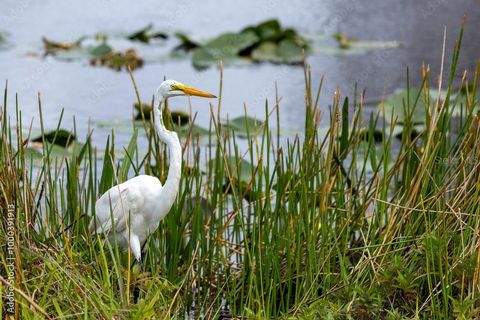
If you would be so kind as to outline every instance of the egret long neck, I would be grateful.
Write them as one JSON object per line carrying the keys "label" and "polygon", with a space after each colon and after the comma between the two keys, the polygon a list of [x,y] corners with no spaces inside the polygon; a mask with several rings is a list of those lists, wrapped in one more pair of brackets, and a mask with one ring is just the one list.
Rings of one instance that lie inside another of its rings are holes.
{"label": "egret long neck", "polygon": [[176,133],[166,129],[163,123],[161,112],[163,106],[164,100],[161,98],[157,106],[154,111],[155,115],[155,125],[157,133],[161,141],[167,145],[169,152],[169,169],[167,178],[161,192],[162,200],[162,206],[168,206],[169,209],[174,202],[178,191],[181,174],[182,154],[182,150],[180,142]]}

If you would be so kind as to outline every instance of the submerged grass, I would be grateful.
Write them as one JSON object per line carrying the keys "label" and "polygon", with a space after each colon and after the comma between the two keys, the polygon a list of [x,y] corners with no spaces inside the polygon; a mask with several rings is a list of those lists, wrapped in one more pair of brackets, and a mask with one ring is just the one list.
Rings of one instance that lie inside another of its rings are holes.
{"label": "submerged grass", "polygon": [[[469,319],[479,315],[480,229],[479,194],[480,190],[479,143],[480,136],[476,92],[479,68],[469,81],[465,75],[461,81],[467,91],[463,98],[451,99],[462,35],[459,36],[447,82],[438,84],[447,94],[433,102],[429,100],[429,69],[424,70],[424,81],[413,104],[409,98],[404,101],[405,118],[399,147],[393,150],[395,119],[387,119],[381,110],[367,121],[362,119],[363,93],[355,94],[353,101],[341,97],[339,90],[334,94],[328,134],[319,135],[320,108],[318,104],[321,85],[314,87],[310,67],[305,66],[306,118],[304,132],[297,138],[284,142],[280,136],[279,98],[273,106],[265,104],[266,121],[253,129],[245,122],[246,150],[238,150],[236,132],[220,122],[221,102],[211,109],[212,116],[206,146],[193,134],[183,140],[185,158],[179,196],[173,208],[144,247],[144,273],[132,267],[133,257],[98,237],[92,237],[86,229],[97,197],[112,185],[140,172],[155,175],[164,181],[168,172],[166,151],[155,135],[151,121],[144,120],[144,134],[148,142],[148,151],[137,150],[137,130],[119,160],[114,134],[108,139],[102,152],[93,147],[89,135],[84,146],[62,159],[52,156],[50,148],[44,147],[40,166],[36,167],[25,151],[29,137],[22,135],[23,122],[18,102],[15,116],[7,113],[7,89],[4,95],[0,156],[0,202],[2,210],[1,242],[9,242],[9,223],[14,215],[14,247],[1,253],[1,290],[4,297],[8,290],[7,280],[14,280],[18,313],[22,319],[51,318],[117,319],[220,318],[357,319],[450,318]],[[414,134],[414,111],[421,96],[425,99],[425,131]],[[453,123],[453,108],[462,108],[461,117]],[[9,306],[3,301],[1,313],[6,314]],[[381,132],[381,142],[375,142],[378,128]],[[7,272],[14,259],[14,273]]]}

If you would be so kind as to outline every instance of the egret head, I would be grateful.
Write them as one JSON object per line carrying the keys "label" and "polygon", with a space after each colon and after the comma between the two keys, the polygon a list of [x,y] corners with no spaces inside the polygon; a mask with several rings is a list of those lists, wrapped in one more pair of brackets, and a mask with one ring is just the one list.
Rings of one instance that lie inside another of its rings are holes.
{"label": "egret head", "polygon": [[172,97],[177,96],[196,96],[208,98],[216,98],[216,96],[212,94],[193,88],[181,83],[174,80],[165,80],[160,86],[156,92],[164,98]]}

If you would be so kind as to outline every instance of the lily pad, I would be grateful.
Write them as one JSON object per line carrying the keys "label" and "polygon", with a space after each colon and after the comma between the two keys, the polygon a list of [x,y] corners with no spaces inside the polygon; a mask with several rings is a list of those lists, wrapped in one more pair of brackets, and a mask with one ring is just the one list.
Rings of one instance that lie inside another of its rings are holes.
{"label": "lily pad", "polygon": [[7,39],[7,34],[3,32],[0,32],[0,50],[5,49],[7,49],[9,47],[9,43]]}
{"label": "lily pad", "polygon": [[227,64],[231,63],[239,58],[239,53],[246,48],[250,47],[258,41],[258,37],[252,32],[245,32],[241,33],[227,33],[211,40],[201,47],[194,49],[192,57],[192,62],[195,67],[200,68],[204,68],[222,61]]}
{"label": "lily pad", "polygon": [[35,148],[31,147],[26,147],[24,150],[24,155],[26,160],[29,161],[40,161],[42,158],[43,160],[43,155],[40,151]]}
{"label": "lily pad", "polygon": [[257,61],[276,61],[278,58],[277,53],[278,49],[278,45],[276,43],[270,42],[264,42],[252,51],[252,59],[256,60]]}
{"label": "lily pad", "polygon": [[82,41],[86,39],[86,38],[87,37],[83,36],[77,40],[73,42],[62,42],[49,39],[45,37],[41,37],[44,44],[45,50],[48,53],[54,53],[58,51],[67,51],[80,48]]}
{"label": "lily pad", "polygon": [[48,142],[43,143],[37,142],[33,144],[33,146],[26,147],[24,150],[25,157],[28,161],[32,161],[38,165],[44,158],[43,154],[41,150],[44,149],[48,150],[49,158],[52,163],[54,163],[63,159],[78,155],[84,146],[84,144],[74,141],[68,147],[64,147],[59,145]]}
{"label": "lily pad", "polygon": [[243,50],[253,45],[259,41],[258,36],[254,32],[250,31],[245,31],[240,33],[226,33],[215,38],[207,42],[204,47],[206,47],[218,50],[226,54],[232,54],[232,55],[240,53]]}
{"label": "lily pad", "polygon": [[174,129],[179,135],[184,137],[190,134],[194,137],[201,137],[208,136],[210,132],[206,129],[195,124],[193,124],[190,126],[185,125],[183,126],[179,126],[174,124],[173,127]]}
{"label": "lily pad", "polygon": [[[147,121],[148,120],[150,119],[151,111],[151,104],[147,103],[143,103],[139,104],[138,102],[135,102],[133,106],[134,106],[134,108],[137,112],[136,117],[135,115],[135,120],[143,120],[144,117]],[[142,117],[142,113],[143,111],[143,115]]]}
{"label": "lily pad", "polygon": [[243,196],[243,200],[244,198],[249,203],[253,201],[257,198],[256,196],[249,187],[249,183],[243,180],[239,181],[235,178],[230,181],[226,180],[228,181],[223,185],[223,192],[225,192],[228,194],[234,194],[233,189],[237,190],[237,195]]}
{"label": "lily pad", "polygon": [[187,44],[186,46],[178,46],[184,48],[194,48],[192,58],[193,65],[198,68],[205,68],[222,61],[227,64],[240,61],[240,58],[249,59],[258,62],[263,62],[267,61],[277,63],[297,63],[302,61],[302,55],[305,50],[308,49],[307,40],[302,37],[293,29],[282,29],[278,20],[269,20],[260,24],[248,27],[237,33],[229,32],[221,35],[209,41],[204,44],[189,42],[188,36],[183,38],[183,42]]}
{"label": "lily pad", "polygon": [[95,57],[90,60],[90,65],[95,66],[103,66],[119,71],[124,68],[130,67],[133,70],[138,68],[143,65],[143,58],[138,55],[135,49],[129,49],[124,52],[116,51],[112,51],[106,54]]}
{"label": "lily pad", "polygon": [[103,56],[108,54],[112,52],[112,48],[107,44],[105,43],[103,43],[99,45],[92,48],[88,50],[89,54],[94,58]]}
{"label": "lily pad", "polygon": [[[407,118],[405,107],[410,106],[410,112],[414,105],[417,97],[419,93],[419,89],[411,89],[408,91],[405,89],[397,89],[391,96],[382,103],[381,102],[379,106],[384,108],[387,121],[396,120],[398,124],[404,124]],[[422,92],[414,109],[413,114],[411,119],[414,124],[424,123],[426,119],[425,106],[425,101],[423,92]]]}
{"label": "lily pad", "polygon": [[240,116],[228,121],[228,122],[224,124],[225,126],[226,127],[231,129],[242,136],[245,136],[248,132],[252,133],[263,124],[263,122],[254,118],[246,116]]}
{"label": "lily pad", "polygon": [[[380,108],[384,108],[386,119],[387,121],[391,121],[391,119],[397,119],[397,123],[401,125],[405,123],[406,117],[404,106],[405,102],[405,108],[408,104],[410,108],[411,113],[420,90],[412,88],[408,91],[407,89],[398,89],[387,99],[382,103],[378,104]],[[424,124],[426,120],[425,99],[425,94],[422,90],[419,97],[412,116],[411,120],[414,125]],[[430,104],[434,104],[440,94],[440,99],[444,99],[447,95],[445,91],[439,91],[433,88],[428,90],[429,94]],[[450,102],[453,103],[456,97],[456,94],[450,94]]]}
{"label": "lily pad", "polygon": [[339,47],[343,49],[349,49],[351,46],[351,39],[345,35],[339,32],[338,32],[333,35],[334,39],[338,42]]}
{"label": "lily pad", "polygon": [[185,126],[186,124],[187,126],[190,121],[190,116],[187,112],[181,111],[171,111],[170,114],[172,121],[175,125]]}
{"label": "lily pad", "polygon": [[292,63],[298,63],[302,62],[302,54],[304,50],[304,48],[303,47],[293,40],[289,39],[283,39],[279,44],[277,51],[278,57],[279,57],[281,62]]}
{"label": "lily pad", "polygon": [[180,41],[181,43],[174,48],[175,51],[181,50],[185,51],[189,51],[201,46],[200,42],[193,39],[186,34],[181,32],[177,32],[175,35]]}
{"label": "lily pad", "polygon": [[[243,159],[238,159],[232,156],[226,158],[226,164],[233,178],[239,181],[248,183],[251,179],[255,168],[251,163]],[[210,160],[212,167],[215,167],[215,163],[216,159]],[[225,164],[223,157],[220,161]]]}
{"label": "lily pad", "polygon": [[[176,111],[170,111],[170,116],[172,120],[172,122],[176,125],[184,126],[188,124],[190,121],[190,114],[184,111],[178,110]],[[135,120],[143,120],[141,113],[143,109],[143,117],[147,120],[151,119],[150,118],[151,110],[151,105],[146,103],[142,103],[140,106],[137,101],[137,103],[134,103],[134,107],[137,111],[137,116],[136,114]],[[166,117],[165,112],[164,112],[163,116]]]}
{"label": "lily pad", "polygon": [[346,50],[351,49],[361,49],[365,50],[378,49],[386,49],[397,48],[401,46],[401,43],[397,41],[375,41],[367,40],[369,41],[352,39],[344,34],[338,32],[333,35],[334,39],[338,42],[339,47]]}
{"label": "lily pad", "polygon": [[209,67],[213,65],[217,65],[221,60],[225,64],[231,64],[240,58],[236,55],[232,54],[228,54],[219,50],[208,48],[201,47],[194,50],[192,57],[192,63],[195,68],[200,69],[204,69]]}
{"label": "lily pad", "polygon": [[39,136],[30,140],[33,142],[42,143],[48,143],[56,145],[65,148],[69,147],[75,140],[76,142],[76,138],[74,134],[64,129],[58,129],[58,130],[45,133],[43,136]]}
{"label": "lily pad", "polygon": [[278,20],[272,19],[273,20],[268,20],[255,26],[250,26],[244,29],[242,32],[248,31],[252,31],[256,33],[259,37],[261,41],[271,41],[271,39],[277,37],[281,32],[281,28],[280,24]]}
{"label": "lily pad", "polygon": [[143,58],[138,55],[135,49],[128,49],[125,51],[117,51],[107,44],[107,38],[105,35],[97,34],[94,40],[101,43],[94,45],[82,45],[82,42],[88,37],[84,36],[74,42],[63,42],[55,41],[45,38],[42,39],[44,43],[46,53],[51,54],[60,59],[67,60],[77,60],[88,59],[91,66],[103,66],[117,70],[129,67],[132,69],[140,68],[143,64]]}
{"label": "lily pad", "polygon": [[127,36],[128,39],[134,41],[139,41],[144,43],[148,43],[153,39],[166,39],[169,37],[166,33],[158,31],[154,31],[152,26],[154,25],[150,24],[145,27]]}

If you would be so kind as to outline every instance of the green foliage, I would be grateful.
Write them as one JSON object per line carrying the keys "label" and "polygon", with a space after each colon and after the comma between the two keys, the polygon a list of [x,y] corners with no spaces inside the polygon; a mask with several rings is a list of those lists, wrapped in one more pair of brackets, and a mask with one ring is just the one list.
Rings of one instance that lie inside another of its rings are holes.
{"label": "green foliage", "polygon": [[218,36],[204,43],[202,43],[192,40],[186,35],[181,33],[176,35],[182,43],[175,49],[188,51],[193,49],[192,62],[196,68],[206,68],[212,65],[216,65],[221,61],[225,64],[237,62],[241,59],[250,59],[257,62],[292,63],[301,63],[303,51],[308,49],[307,41],[292,29],[283,29],[277,20],[269,20],[260,24],[248,27],[237,33],[229,32]]}
{"label": "green foliage", "polygon": [[[2,221],[7,221],[7,204],[14,204],[15,211],[16,288],[23,293],[16,296],[21,319],[82,317],[96,319],[193,318],[310,319],[469,319],[477,317],[480,306],[478,279],[480,172],[477,159],[480,136],[475,95],[479,70],[464,84],[468,94],[456,95],[452,89],[459,47],[456,47],[442,99],[433,99],[423,89],[417,92],[408,84],[407,98],[397,99],[396,105],[401,102],[403,129],[397,148],[393,148],[395,122],[381,110],[364,122],[362,97],[334,97],[328,133],[322,135],[317,118],[319,108],[309,68],[305,68],[305,124],[303,134],[287,141],[281,139],[280,116],[266,106],[264,121],[260,122],[248,117],[221,123],[213,116],[203,142],[187,134],[182,140],[186,154],[177,202],[144,247],[143,272],[131,267],[132,257],[101,237],[92,237],[87,228],[97,198],[112,185],[142,172],[158,176],[163,182],[168,172],[168,152],[158,140],[150,120],[144,123],[144,136],[136,131],[127,146],[118,146],[112,133],[101,150],[92,145],[90,136],[73,152],[59,158],[54,155],[58,146],[45,141],[38,151],[31,150],[23,133],[20,112],[13,116],[7,113],[7,89],[4,98],[4,109],[0,116],[1,129],[0,160],[0,200]],[[422,135],[412,139],[416,108],[425,109]],[[0,243],[8,241],[6,222],[0,225]],[[7,251],[0,252],[0,269],[4,272],[7,262]],[[458,103],[464,106],[455,125],[453,115]],[[276,26],[272,24],[260,34],[269,38]],[[381,131],[383,139],[375,141],[375,130]],[[191,121],[181,129],[192,132]],[[41,159],[34,167],[30,156]],[[427,76],[421,88],[429,88]],[[40,112],[42,138],[45,133]],[[247,147],[240,149],[239,138]]]}
{"label": "green foliage", "polygon": [[168,37],[166,33],[153,30],[153,26],[154,25],[150,24],[145,27],[132,33],[127,36],[127,39],[134,41],[139,41],[144,43],[148,43],[153,39],[167,39]]}

